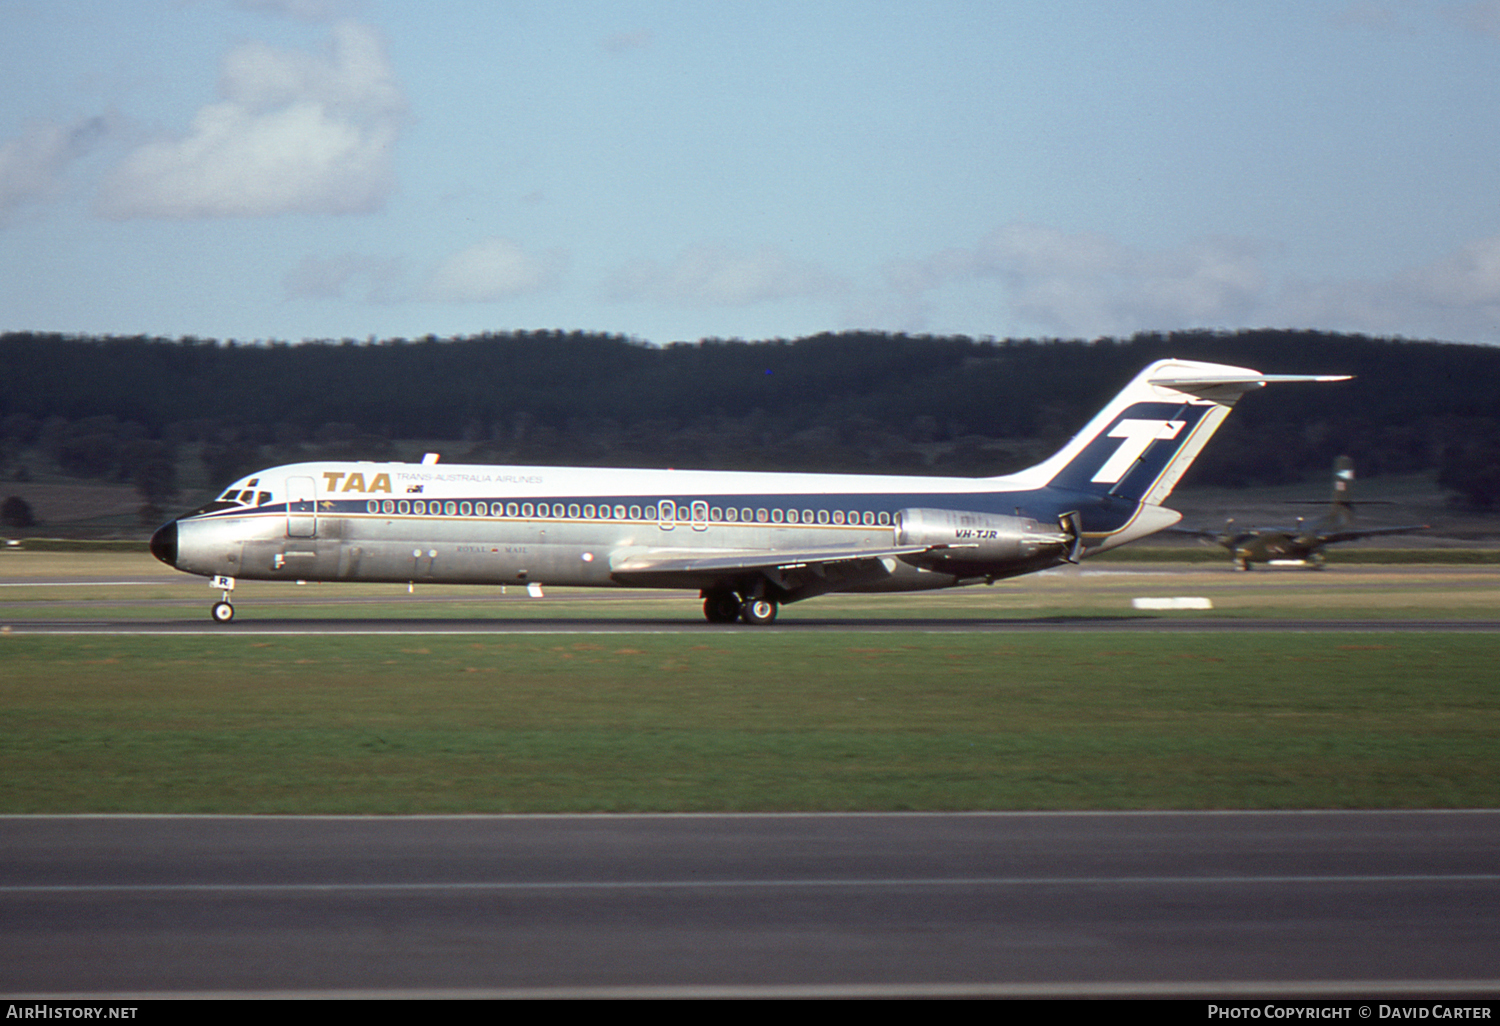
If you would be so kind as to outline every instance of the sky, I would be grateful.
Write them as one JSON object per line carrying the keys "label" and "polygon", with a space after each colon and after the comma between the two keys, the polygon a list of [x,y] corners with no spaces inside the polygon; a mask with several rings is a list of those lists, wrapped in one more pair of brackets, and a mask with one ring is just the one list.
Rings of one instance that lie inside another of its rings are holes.
{"label": "sky", "polygon": [[773,339],[855,329],[981,337],[1089,338],[1181,329],[1298,328],[1500,344],[1500,0],[682,0],[0,0],[0,330],[265,340],[449,337],[512,330],[600,331],[658,344],[712,338]]}

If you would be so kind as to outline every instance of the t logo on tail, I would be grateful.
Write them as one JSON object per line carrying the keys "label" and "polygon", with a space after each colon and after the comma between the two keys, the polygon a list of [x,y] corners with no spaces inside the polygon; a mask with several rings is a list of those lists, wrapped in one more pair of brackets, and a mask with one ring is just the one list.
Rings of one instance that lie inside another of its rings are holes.
{"label": "t logo on tail", "polygon": [[1184,421],[1123,419],[1107,433],[1107,437],[1124,439],[1124,441],[1091,479],[1092,483],[1116,484],[1154,441],[1174,439],[1185,425]]}

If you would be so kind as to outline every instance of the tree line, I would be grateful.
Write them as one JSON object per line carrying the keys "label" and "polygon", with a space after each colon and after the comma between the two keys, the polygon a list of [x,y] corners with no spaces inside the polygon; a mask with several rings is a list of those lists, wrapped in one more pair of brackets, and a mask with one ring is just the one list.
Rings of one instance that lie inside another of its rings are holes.
{"label": "tree line", "polygon": [[133,481],[150,503],[166,502],[177,492],[176,469],[190,451],[214,486],[267,463],[323,458],[388,459],[406,439],[445,444],[451,458],[490,462],[991,475],[1025,466],[1061,443],[1146,362],[1165,357],[1213,360],[1275,373],[1353,373],[1344,385],[1292,386],[1246,398],[1184,482],[1232,486],[1279,484],[1325,473],[1333,455],[1350,454],[1364,476],[1430,471],[1473,506],[1500,505],[1500,348],[1307,331],[1153,332],[1098,340],[1004,339],[849,332],[756,342],[714,339],[656,347],[616,335],[558,331],[497,333],[447,338],[252,343],[13,332],[0,337],[0,472],[11,477],[39,454],[63,474]]}

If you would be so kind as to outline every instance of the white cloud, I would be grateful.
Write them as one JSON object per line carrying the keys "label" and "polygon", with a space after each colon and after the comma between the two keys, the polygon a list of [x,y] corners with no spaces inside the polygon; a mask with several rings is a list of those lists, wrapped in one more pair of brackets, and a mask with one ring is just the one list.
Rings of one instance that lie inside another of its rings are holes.
{"label": "white cloud", "polygon": [[538,254],[528,253],[511,240],[495,237],[478,243],[448,257],[433,270],[422,290],[421,298],[449,302],[490,302],[549,291],[557,287],[566,265],[566,257],[556,250]]}
{"label": "white cloud", "polygon": [[363,5],[356,0],[235,0],[235,5],[241,8],[267,14],[285,16],[304,21],[315,22],[329,21],[352,13],[353,9]]}
{"label": "white cloud", "polygon": [[1402,275],[1397,284],[1415,298],[1444,307],[1483,306],[1500,304],[1500,235],[1467,243],[1453,254]]}
{"label": "white cloud", "polygon": [[390,301],[396,298],[401,273],[399,261],[393,259],[346,253],[331,257],[308,256],[282,278],[285,295],[290,299],[342,299],[349,288],[361,278],[366,284],[367,301],[376,302]]}
{"label": "white cloud", "polygon": [[21,207],[50,200],[61,192],[69,165],[89,152],[108,131],[108,119],[97,117],[79,121],[67,126],[40,123],[32,125],[19,137],[0,144],[0,226],[7,225]]}
{"label": "white cloud", "polygon": [[1069,233],[1044,225],[1013,223],[992,231],[973,248],[949,249],[926,259],[887,265],[884,275],[890,290],[914,301],[950,283],[993,278],[1004,285],[1008,302],[1016,316],[1058,334],[1085,337],[1153,329],[1234,324],[1256,306],[1267,285],[1255,247],[1239,240],[1203,239],[1175,250],[1153,253],[1135,251],[1106,234],[1094,232]]}
{"label": "white cloud", "polygon": [[1386,278],[1287,282],[1279,304],[1293,323],[1339,330],[1358,330],[1375,334],[1441,338],[1456,341],[1500,342],[1500,235],[1468,242],[1444,257]]}
{"label": "white cloud", "polygon": [[614,55],[619,55],[633,51],[649,49],[653,42],[653,33],[644,30],[616,32],[604,38],[601,44],[605,52]]}
{"label": "white cloud", "polygon": [[393,185],[391,155],[405,115],[405,100],[394,79],[379,36],[369,27],[346,21],[334,27],[329,51],[321,55],[279,49],[257,41],[241,45],[225,57],[220,82],[222,101],[201,109],[185,137],[148,143],[133,151],[105,183],[99,198],[100,211],[113,218],[151,217],[168,218],[247,217],[286,213],[361,213],[380,208]]}
{"label": "white cloud", "polygon": [[1500,40],[1500,0],[1476,0],[1472,2],[1448,9],[1447,13],[1463,27],[1471,31]]}
{"label": "white cloud", "polygon": [[647,260],[616,271],[605,285],[606,298],[625,301],[650,300],[685,306],[741,306],[798,298],[825,298],[842,294],[848,286],[840,279],[806,262],[796,261],[771,246],[741,252],[721,245],[700,244],[690,247],[668,266]]}
{"label": "white cloud", "polygon": [[1404,12],[1392,4],[1378,0],[1352,0],[1341,9],[1329,15],[1328,22],[1337,28],[1350,29],[1362,29],[1379,32],[1413,35],[1416,30],[1408,26],[1403,16]]}

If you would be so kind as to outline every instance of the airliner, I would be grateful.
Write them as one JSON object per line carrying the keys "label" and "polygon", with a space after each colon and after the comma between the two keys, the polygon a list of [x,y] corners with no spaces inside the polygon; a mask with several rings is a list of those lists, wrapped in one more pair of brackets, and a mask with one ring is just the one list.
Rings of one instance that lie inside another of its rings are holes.
{"label": "airliner", "polygon": [[1347,376],[1265,375],[1250,369],[1188,360],[1161,360],[1144,369],[1054,455],[1032,468],[999,477],[975,478],[443,464],[434,453],[417,462],[311,462],[275,467],[240,478],[216,499],[156,530],[150,551],[168,566],[211,578],[220,595],[210,614],[220,624],[233,620],[232,592],[238,579],[506,585],[697,589],[709,623],[771,624],[782,605],[833,592],[915,591],[987,583],[1066,564],[1171,527],[1182,515],[1161,504],[1242,395],[1272,382],[1345,380]]}

